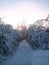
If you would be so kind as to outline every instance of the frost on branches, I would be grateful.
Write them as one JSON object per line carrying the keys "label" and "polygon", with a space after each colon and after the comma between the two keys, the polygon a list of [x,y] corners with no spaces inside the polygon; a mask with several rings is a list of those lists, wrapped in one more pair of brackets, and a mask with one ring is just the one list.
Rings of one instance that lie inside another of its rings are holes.
{"label": "frost on branches", "polygon": [[17,31],[13,29],[11,25],[7,24],[8,25],[1,23],[0,24],[0,55],[4,55],[2,56],[7,55],[8,55],[8,54],[13,52],[13,50],[17,47],[18,43],[17,36],[18,38],[17,33]]}
{"label": "frost on branches", "polygon": [[[44,25],[46,26],[42,26],[46,23],[49,23],[49,21],[41,20],[39,20],[34,23],[34,24],[30,26],[29,30],[28,41],[30,45],[33,49],[49,49],[49,26]],[[49,24],[48,24],[48,25],[49,25]]]}

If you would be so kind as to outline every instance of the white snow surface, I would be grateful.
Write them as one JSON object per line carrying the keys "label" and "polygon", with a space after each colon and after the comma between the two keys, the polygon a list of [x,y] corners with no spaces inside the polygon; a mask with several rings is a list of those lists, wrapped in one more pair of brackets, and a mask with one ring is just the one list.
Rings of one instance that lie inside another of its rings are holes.
{"label": "white snow surface", "polygon": [[46,51],[42,50],[32,50],[30,46],[29,46],[27,41],[26,40],[22,40],[24,41],[21,41],[19,46],[17,50],[16,49],[16,53],[14,53],[14,55],[10,57],[6,58],[8,59],[4,61],[3,64],[4,65],[49,65],[49,50],[44,50]]}

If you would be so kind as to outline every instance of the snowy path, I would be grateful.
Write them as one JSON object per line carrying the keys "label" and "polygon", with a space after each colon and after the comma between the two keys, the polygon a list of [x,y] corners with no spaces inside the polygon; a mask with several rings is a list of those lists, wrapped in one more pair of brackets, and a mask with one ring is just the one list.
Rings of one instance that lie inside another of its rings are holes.
{"label": "snowy path", "polygon": [[29,46],[27,41],[25,40],[24,40],[21,42],[20,43],[18,50],[17,49],[16,54],[13,55],[15,56],[12,56],[5,61],[4,64],[5,65],[49,65],[49,51],[45,51],[39,50],[41,51],[37,50],[33,50],[35,51],[31,50],[30,46]]}

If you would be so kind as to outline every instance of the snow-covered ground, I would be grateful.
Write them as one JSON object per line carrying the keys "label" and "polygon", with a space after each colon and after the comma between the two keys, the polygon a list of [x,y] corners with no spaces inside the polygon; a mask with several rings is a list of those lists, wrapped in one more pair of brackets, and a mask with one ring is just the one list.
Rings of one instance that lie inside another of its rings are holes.
{"label": "snow-covered ground", "polygon": [[17,50],[16,49],[16,53],[12,56],[7,58],[8,59],[4,61],[3,64],[4,65],[49,65],[49,50],[44,50],[46,51],[42,50],[32,50],[28,44],[29,43],[25,40],[24,40],[22,41],[21,41],[19,46]]}

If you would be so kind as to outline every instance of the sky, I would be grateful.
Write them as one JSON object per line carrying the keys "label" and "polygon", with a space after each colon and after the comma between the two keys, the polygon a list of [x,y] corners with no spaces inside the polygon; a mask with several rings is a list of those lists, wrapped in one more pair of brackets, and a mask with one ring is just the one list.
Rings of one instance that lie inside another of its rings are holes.
{"label": "sky", "polygon": [[25,25],[31,24],[35,23],[33,22],[39,19],[43,19],[46,18],[49,13],[49,0],[0,0],[0,15],[1,19],[2,17],[6,17],[2,19],[4,22],[12,25],[15,27],[16,26],[19,24],[19,25],[22,24],[23,26],[25,20]]}

